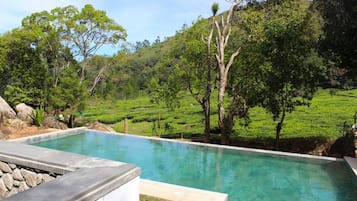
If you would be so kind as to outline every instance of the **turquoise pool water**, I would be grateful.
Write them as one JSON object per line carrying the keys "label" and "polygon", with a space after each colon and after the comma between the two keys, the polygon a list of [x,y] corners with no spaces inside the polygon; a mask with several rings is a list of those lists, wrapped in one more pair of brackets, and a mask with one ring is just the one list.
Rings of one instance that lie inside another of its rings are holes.
{"label": "turquoise pool water", "polygon": [[141,178],[225,193],[229,194],[229,201],[246,201],[259,200],[276,201],[351,201],[357,200],[357,179],[348,168],[344,162],[278,156],[226,149],[215,147],[199,146],[182,143],[135,137],[130,136],[101,134],[96,132],[87,132],[89,133],[75,135],[37,143],[33,145],[75,153],[135,164],[143,169]]}

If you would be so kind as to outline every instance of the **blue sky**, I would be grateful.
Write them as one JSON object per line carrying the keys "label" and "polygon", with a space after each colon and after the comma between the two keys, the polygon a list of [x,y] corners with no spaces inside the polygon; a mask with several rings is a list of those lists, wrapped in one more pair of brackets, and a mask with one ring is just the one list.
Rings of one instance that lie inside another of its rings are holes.
{"label": "blue sky", "polygon": [[35,12],[46,10],[50,10],[56,7],[61,7],[69,5],[73,5],[80,9],[86,4],[92,4],[96,9],[105,10],[108,16],[113,19],[127,30],[128,36],[127,41],[133,43],[147,39],[152,42],[159,36],[161,39],[174,35],[176,31],[180,29],[184,23],[191,25],[199,16],[208,17],[211,15],[211,5],[215,2],[219,3],[221,12],[228,10],[231,4],[225,0],[0,0],[0,34],[11,30],[14,28],[19,27],[23,18],[30,15]]}

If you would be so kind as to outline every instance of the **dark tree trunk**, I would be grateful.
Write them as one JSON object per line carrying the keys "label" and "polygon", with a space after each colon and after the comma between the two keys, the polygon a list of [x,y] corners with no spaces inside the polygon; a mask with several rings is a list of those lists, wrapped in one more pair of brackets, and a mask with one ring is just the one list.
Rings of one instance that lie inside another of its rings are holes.
{"label": "dark tree trunk", "polygon": [[221,144],[226,145],[230,144],[229,143],[230,135],[232,133],[233,127],[233,120],[234,116],[228,115],[229,116],[224,116],[223,121],[223,123],[221,127]]}
{"label": "dark tree trunk", "polygon": [[225,131],[221,133],[221,144],[224,145],[228,145],[229,143],[229,134]]}
{"label": "dark tree trunk", "polygon": [[67,125],[69,128],[74,128],[75,126],[75,115],[71,114],[69,117]]}
{"label": "dark tree trunk", "polygon": [[283,125],[283,124],[286,114],[285,108],[284,107],[283,111],[280,121],[277,125],[276,128],[276,132],[275,147],[276,150],[279,150],[280,142],[280,135]]}

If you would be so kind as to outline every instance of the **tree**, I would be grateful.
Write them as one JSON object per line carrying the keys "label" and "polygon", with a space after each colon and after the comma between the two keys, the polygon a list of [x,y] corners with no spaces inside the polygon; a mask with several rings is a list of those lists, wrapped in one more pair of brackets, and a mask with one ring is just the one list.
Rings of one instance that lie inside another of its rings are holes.
{"label": "tree", "polygon": [[[60,75],[70,64],[72,57],[76,58],[81,62],[80,79],[81,83],[87,79],[87,69],[89,64],[89,60],[99,49],[105,45],[114,45],[126,38],[126,34],[125,29],[108,17],[104,11],[94,9],[92,5],[86,4],[80,11],[76,8],[72,6],[54,9],[49,13],[46,11],[34,13],[30,16],[25,18],[22,22],[24,28],[37,35],[36,43],[43,43],[43,47],[47,46],[48,51],[45,54],[41,55],[43,60],[51,61],[51,65],[48,66],[55,78],[55,85],[57,85]],[[91,85],[89,88],[89,93],[92,94],[98,82],[103,76],[103,74],[111,65],[104,65],[97,68],[97,76],[92,76],[93,80],[86,82]],[[69,56],[70,50],[72,54]]]}
{"label": "tree", "polygon": [[69,127],[73,127],[74,125],[75,112],[79,112],[83,110],[85,106],[85,102],[87,98],[87,90],[85,86],[81,84],[77,74],[74,70],[75,68],[71,66],[64,71],[63,74],[59,80],[58,85],[54,87],[50,88],[49,99],[49,104],[52,109],[56,111],[60,111],[68,115],[67,123]]}
{"label": "tree", "polygon": [[356,55],[357,51],[357,39],[356,35],[357,31],[357,1],[353,0],[315,0],[313,3],[320,13],[324,19],[323,32],[322,36],[320,40],[320,44],[319,50],[321,54],[326,60],[331,61],[335,63],[333,67],[338,67],[347,69],[347,76],[351,79],[356,80],[357,70],[357,59]]}
{"label": "tree", "polygon": [[6,99],[13,105],[24,102],[32,106],[37,107],[46,103],[47,92],[49,79],[46,67],[39,57],[41,50],[42,49],[30,46],[35,37],[22,29],[16,29],[11,32],[7,33],[2,36],[2,41],[3,59],[2,63],[3,71],[0,75],[1,89],[0,94],[5,95]]}
{"label": "tree", "polygon": [[[234,0],[226,16],[222,15],[220,21],[216,20],[216,17],[213,17],[213,19],[217,36],[216,37],[216,47],[215,56],[217,61],[218,81],[218,126],[221,131],[221,144],[228,144],[229,139],[233,126],[233,118],[238,114],[235,106],[231,108],[230,112],[227,112],[225,106],[225,96],[228,77],[229,72],[236,58],[240,52],[240,48],[235,49],[228,57],[226,51],[226,50],[232,31],[232,19],[234,12],[238,6],[242,3],[242,0]],[[232,105],[240,104],[242,100],[234,99]]]}
{"label": "tree", "polygon": [[22,21],[22,30],[26,31],[28,35],[32,35],[33,39],[31,46],[39,50],[39,56],[41,60],[44,64],[48,70],[50,75],[53,79],[53,85],[57,86],[60,77],[62,73],[70,64],[74,62],[73,57],[69,49],[61,44],[60,32],[56,28],[52,26],[51,21],[51,15],[46,11],[42,11],[44,12],[35,13],[30,16],[26,17]]}
{"label": "tree", "polygon": [[281,0],[283,1],[268,3],[265,7],[265,17],[262,29],[264,34],[261,40],[262,54],[265,60],[263,64],[265,70],[264,74],[265,90],[262,104],[267,110],[273,114],[274,121],[278,119],[276,127],[276,141],[275,145],[278,150],[280,135],[286,115],[294,110],[297,105],[309,105],[309,100],[311,100],[317,88],[320,77],[324,74],[325,70],[322,59],[317,55],[317,43],[321,32],[319,24],[320,19],[316,12],[312,9],[306,9],[307,6],[296,0]]}
{"label": "tree", "polygon": [[[185,24],[181,30],[177,32],[176,37],[171,42],[171,49],[162,65],[163,74],[169,76],[163,76],[162,81],[169,86],[165,88],[172,90],[172,86],[176,86],[174,89],[178,91],[188,91],[193,98],[200,104],[204,118],[205,125],[204,134],[204,141],[209,143],[210,137],[210,99],[212,88],[212,71],[214,70],[213,55],[210,53],[213,47],[212,41],[213,33],[213,21],[211,17],[211,23],[205,19],[198,19],[189,29]],[[164,93],[170,94],[175,100],[179,98],[176,94],[168,91]]]}
{"label": "tree", "polygon": [[126,32],[124,28],[116,23],[115,21],[107,16],[105,11],[97,10],[91,5],[87,3],[80,11],[73,6],[69,6],[61,8],[59,7],[54,9],[49,13],[45,12],[35,13],[23,20],[23,26],[26,26],[37,23],[46,25],[45,27],[52,30],[60,36],[61,43],[70,48],[74,57],[81,61],[81,84],[86,78],[87,60],[96,53],[99,49],[105,45],[115,45],[122,40],[125,40],[126,36]]}

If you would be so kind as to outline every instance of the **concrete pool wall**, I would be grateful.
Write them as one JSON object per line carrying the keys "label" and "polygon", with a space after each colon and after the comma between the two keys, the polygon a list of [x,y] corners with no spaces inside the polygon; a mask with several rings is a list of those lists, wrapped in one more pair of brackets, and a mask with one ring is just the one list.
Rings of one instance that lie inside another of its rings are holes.
{"label": "concrete pool wall", "polygon": [[139,201],[139,177],[141,172],[140,168],[130,164],[106,160],[53,150],[38,147],[14,142],[4,141],[0,141],[0,195],[7,201],[49,201],[47,200],[55,201],[66,200],[70,201],[79,200],[100,200],[112,201],[116,200],[131,201]]}

